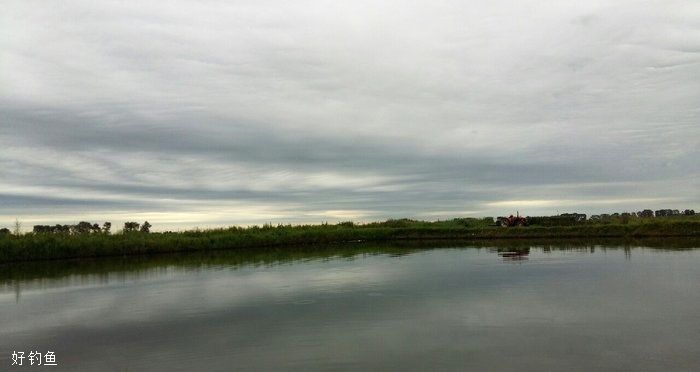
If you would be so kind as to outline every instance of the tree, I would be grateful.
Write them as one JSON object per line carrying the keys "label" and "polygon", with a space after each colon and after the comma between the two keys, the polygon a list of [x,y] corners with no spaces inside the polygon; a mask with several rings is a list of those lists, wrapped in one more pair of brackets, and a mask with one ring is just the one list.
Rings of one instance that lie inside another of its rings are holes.
{"label": "tree", "polygon": [[111,224],[111,222],[104,222],[102,229],[102,232],[106,234],[110,234]]}
{"label": "tree", "polygon": [[140,224],[136,222],[125,222],[123,231],[126,233],[130,232],[134,232],[139,230]]}
{"label": "tree", "polygon": [[90,222],[82,221],[72,227],[72,229],[74,234],[86,234],[91,232],[93,227],[93,226]]}
{"label": "tree", "polygon": [[34,225],[33,228],[33,233],[37,234],[41,234],[50,233],[51,231],[51,226],[41,225]]}
{"label": "tree", "polygon": [[145,221],[141,227],[140,231],[143,233],[150,233],[150,228],[153,226],[147,221]]}
{"label": "tree", "polygon": [[8,235],[10,234],[10,230],[7,228],[1,228],[0,231],[0,236]]}
{"label": "tree", "polygon": [[16,218],[14,225],[14,229],[13,234],[17,236],[21,235],[21,229],[22,225],[20,221],[17,219]]}

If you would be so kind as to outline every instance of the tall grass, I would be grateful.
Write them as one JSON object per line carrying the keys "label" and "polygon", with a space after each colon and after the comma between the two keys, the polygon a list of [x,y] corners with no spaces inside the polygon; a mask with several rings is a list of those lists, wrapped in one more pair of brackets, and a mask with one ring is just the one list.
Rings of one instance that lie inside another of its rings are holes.
{"label": "tall grass", "polygon": [[395,220],[359,225],[348,222],[331,225],[292,225],[240,227],[195,231],[158,233],[147,233],[133,232],[117,234],[94,233],[90,234],[40,234],[8,235],[0,236],[0,262],[87,257],[116,256],[230,249],[253,247],[322,244],[355,241],[384,241],[416,239],[499,239],[550,238],[644,237],[700,236],[700,218],[690,219],[667,218],[631,223],[584,223],[571,226],[502,228],[490,226],[488,221],[479,219],[457,219],[446,221],[431,222],[407,220]]}

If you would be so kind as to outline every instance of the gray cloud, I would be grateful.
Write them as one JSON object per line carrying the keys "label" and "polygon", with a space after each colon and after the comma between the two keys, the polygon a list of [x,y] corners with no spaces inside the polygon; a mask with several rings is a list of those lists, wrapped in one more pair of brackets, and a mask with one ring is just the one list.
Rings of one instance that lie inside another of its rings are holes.
{"label": "gray cloud", "polygon": [[576,209],[587,213],[661,207],[697,207],[700,186],[698,165],[700,80],[700,7],[691,1],[607,4],[494,2],[490,4],[399,2],[338,4],[334,2],[170,2],[142,2],[137,6],[118,2],[54,4],[10,1],[0,20],[0,226],[10,224],[16,216],[28,222],[60,222],[98,216],[117,221],[133,216],[149,218],[164,227],[262,222],[316,222],[351,218],[362,220],[395,217],[442,218],[460,215],[497,215],[518,209],[529,215]]}

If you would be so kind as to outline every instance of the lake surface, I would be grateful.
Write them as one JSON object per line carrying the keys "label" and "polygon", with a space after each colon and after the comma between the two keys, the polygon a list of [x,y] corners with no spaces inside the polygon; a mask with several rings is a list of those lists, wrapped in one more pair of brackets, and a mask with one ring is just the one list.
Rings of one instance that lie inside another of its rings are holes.
{"label": "lake surface", "polygon": [[596,245],[564,249],[558,246],[521,248],[345,248],[255,252],[234,252],[192,256],[54,262],[0,266],[0,370],[33,370],[25,359],[22,367],[12,367],[12,351],[54,351],[58,365],[55,370],[85,371],[258,370],[484,370],[527,371],[560,370],[681,371],[700,370],[700,249],[621,248]]}

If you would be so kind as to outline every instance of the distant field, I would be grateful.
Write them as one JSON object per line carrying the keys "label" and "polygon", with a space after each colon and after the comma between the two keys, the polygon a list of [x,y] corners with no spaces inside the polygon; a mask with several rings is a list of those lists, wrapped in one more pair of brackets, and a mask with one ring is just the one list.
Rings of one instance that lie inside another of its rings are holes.
{"label": "distant field", "polygon": [[444,239],[477,240],[629,238],[700,237],[700,216],[679,216],[664,218],[636,218],[581,222],[566,226],[495,227],[491,219],[456,219],[445,221],[430,222],[402,219],[358,225],[350,222],[316,225],[273,225],[179,232],[151,233],[134,232],[110,234],[100,233],[70,234],[42,233],[30,233],[19,235],[4,234],[0,236],[0,262],[10,262],[34,260],[134,255],[262,247],[338,243],[356,241],[378,242],[404,240],[440,240]]}

